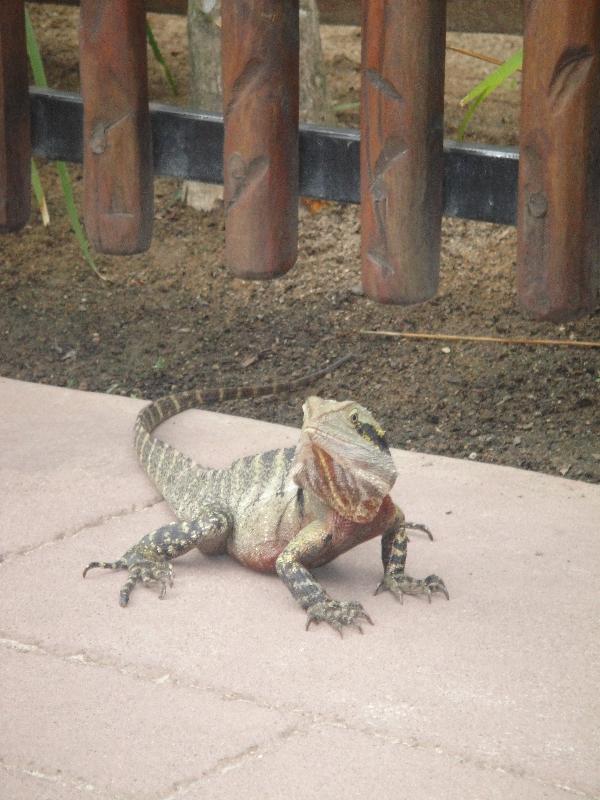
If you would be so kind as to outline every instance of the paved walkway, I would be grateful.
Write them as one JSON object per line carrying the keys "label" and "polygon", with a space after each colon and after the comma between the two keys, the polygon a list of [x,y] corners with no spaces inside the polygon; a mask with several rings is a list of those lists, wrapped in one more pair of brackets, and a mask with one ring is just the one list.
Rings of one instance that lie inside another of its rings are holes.
{"label": "paved walkway", "polygon": [[[0,579],[0,797],[7,800],[243,798],[443,799],[562,800],[600,797],[600,487],[511,469],[396,450],[399,477],[394,494],[411,519],[428,522],[437,536],[434,544],[415,534],[409,552],[409,573],[419,577],[434,571],[445,578],[452,600],[407,598],[402,607],[389,595],[371,596],[380,574],[378,541],[368,542],[318,572],[332,596],[361,600],[376,622],[361,635],[349,630],[342,639],[323,625],[304,632],[304,616],[276,577],[254,574],[224,557],[209,559],[193,553],[177,562],[175,586],[161,603],[153,590],[137,589],[127,610],[117,605],[121,575],[97,570],[82,581],[81,568],[92,559],[118,557],[138,536],[173,518],[137,465],[130,440],[139,401],[0,379]],[[195,410],[166,423],[163,436],[205,464],[217,466],[258,449],[294,443],[297,432],[289,428]]]}

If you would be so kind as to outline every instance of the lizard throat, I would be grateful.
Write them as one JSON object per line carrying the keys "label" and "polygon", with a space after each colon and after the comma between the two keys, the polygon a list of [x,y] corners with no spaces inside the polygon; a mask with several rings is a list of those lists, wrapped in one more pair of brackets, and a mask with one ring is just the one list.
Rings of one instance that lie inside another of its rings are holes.
{"label": "lizard throat", "polygon": [[[292,472],[292,478],[300,486],[311,491],[330,507],[343,517],[358,523],[367,523],[375,517],[385,496],[391,487],[386,481],[377,477],[372,470],[363,469],[358,465],[353,465],[352,469],[348,469],[338,463],[323,449],[314,444],[304,450],[302,459],[297,460]],[[308,448],[311,458],[306,458]]]}

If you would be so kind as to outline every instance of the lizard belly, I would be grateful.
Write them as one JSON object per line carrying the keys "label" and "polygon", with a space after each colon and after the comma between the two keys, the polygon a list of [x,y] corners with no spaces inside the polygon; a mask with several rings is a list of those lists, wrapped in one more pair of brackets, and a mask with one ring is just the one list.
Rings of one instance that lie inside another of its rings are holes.
{"label": "lizard belly", "polygon": [[298,507],[296,500],[298,487],[294,487],[276,497],[271,496],[240,513],[236,514],[234,532],[229,538],[227,548],[230,555],[249,568],[262,572],[274,572],[276,560],[286,546],[297,534],[306,522],[306,517]]}

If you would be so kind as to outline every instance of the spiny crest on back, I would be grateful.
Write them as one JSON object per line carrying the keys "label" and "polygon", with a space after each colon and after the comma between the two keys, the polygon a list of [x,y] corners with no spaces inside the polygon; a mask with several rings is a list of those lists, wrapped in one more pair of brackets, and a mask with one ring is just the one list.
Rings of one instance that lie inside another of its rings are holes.
{"label": "spiny crest on back", "polygon": [[291,476],[298,485],[313,492],[345,518],[362,523],[374,518],[384,498],[390,491],[398,475],[390,454],[384,430],[368,410],[354,401],[337,401],[312,396],[303,404],[304,422],[294,459]]}

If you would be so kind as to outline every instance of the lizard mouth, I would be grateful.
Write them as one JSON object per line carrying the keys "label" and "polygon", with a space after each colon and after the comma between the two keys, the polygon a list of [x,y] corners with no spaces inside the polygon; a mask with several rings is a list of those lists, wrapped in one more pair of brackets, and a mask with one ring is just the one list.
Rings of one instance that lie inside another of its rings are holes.
{"label": "lizard mouth", "polygon": [[[368,465],[377,470],[382,467],[385,472],[391,469],[395,473],[387,439],[373,426],[363,422],[358,428],[353,430],[346,436],[337,432],[333,434],[321,428],[305,425],[302,431],[312,446],[316,446],[328,452],[332,458],[343,463]],[[373,444],[378,449],[373,452]],[[358,431],[359,437],[355,436]]]}

